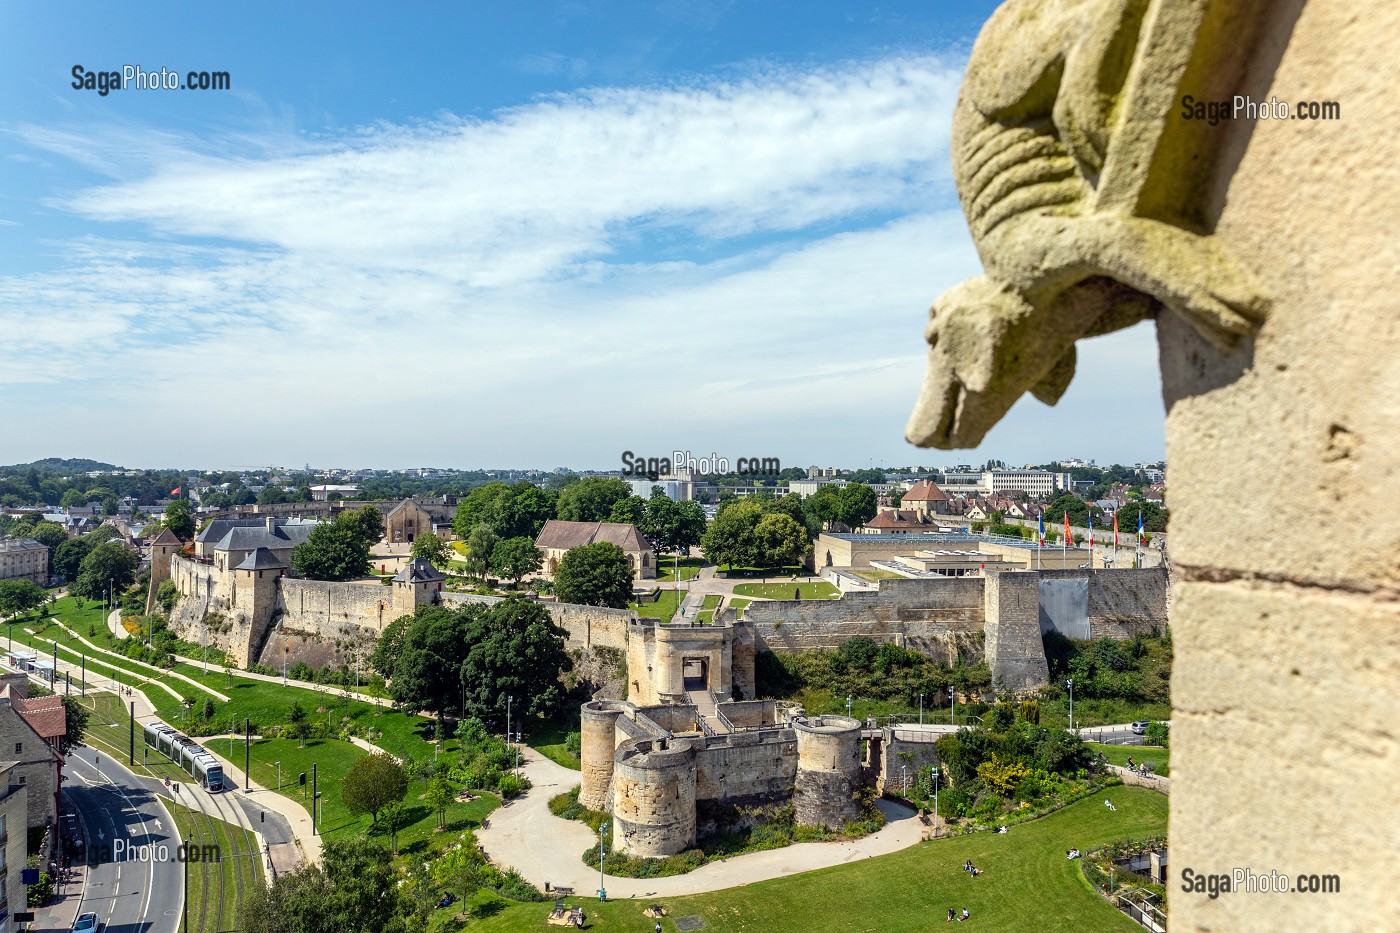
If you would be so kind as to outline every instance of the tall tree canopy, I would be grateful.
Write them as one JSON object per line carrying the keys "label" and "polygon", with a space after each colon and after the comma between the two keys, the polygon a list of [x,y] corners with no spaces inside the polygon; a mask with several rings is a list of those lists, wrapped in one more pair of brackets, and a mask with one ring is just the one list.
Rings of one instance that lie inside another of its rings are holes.
{"label": "tall tree canopy", "polygon": [[191,540],[195,536],[196,524],[190,501],[186,499],[176,499],[166,507],[164,519],[164,526],[183,542]]}
{"label": "tall tree canopy", "polygon": [[621,479],[613,477],[585,477],[578,482],[564,488],[559,494],[557,516],[560,520],[573,521],[608,521],[617,502],[631,496],[631,486]]}
{"label": "tall tree canopy", "polygon": [[73,595],[96,600],[102,598],[109,588],[115,593],[119,593],[133,583],[139,562],[137,557],[118,542],[110,541],[97,545],[82,559],[76,580],[68,588]]}
{"label": "tall tree canopy", "polygon": [[369,570],[369,554],[370,544],[366,539],[363,525],[355,521],[346,521],[344,514],[335,521],[318,525],[303,543],[296,547],[292,555],[292,563],[297,572],[308,579],[328,581],[343,581],[365,575]]}
{"label": "tall tree canopy", "polygon": [[543,556],[530,537],[518,537],[502,541],[492,549],[491,570],[502,577],[510,578],[517,586],[522,578],[539,570],[543,561]]}
{"label": "tall tree canopy", "polygon": [[624,551],[614,543],[604,541],[569,549],[560,561],[555,572],[555,593],[561,601],[589,605],[624,609],[631,602],[633,583],[633,570]]}
{"label": "tall tree canopy", "polygon": [[564,695],[558,677],[573,666],[565,649],[565,632],[554,624],[545,606],[522,597],[511,597],[492,605],[472,603],[453,608],[440,605],[425,606],[387,628],[370,662],[390,679],[390,692],[395,701],[407,709],[457,712],[465,694],[466,714],[482,718],[503,718],[507,694],[515,696],[514,709],[547,714],[557,711]]}
{"label": "tall tree canopy", "polygon": [[499,538],[526,537],[535,538],[546,521],[554,516],[556,504],[554,493],[540,489],[526,480],[511,485],[501,482],[493,482],[476,488],[460,501],[454,521],[454,532],[464,540],[477,525],[486,523]]}

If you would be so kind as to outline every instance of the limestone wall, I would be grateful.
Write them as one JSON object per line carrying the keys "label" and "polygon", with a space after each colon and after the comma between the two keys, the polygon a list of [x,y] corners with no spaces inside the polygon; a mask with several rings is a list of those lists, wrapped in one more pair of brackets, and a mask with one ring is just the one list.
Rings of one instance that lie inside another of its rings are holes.
{"label": "limestone wall", "polygon": [[739,806],[761,806],[787,803],[798,775],[797,735],[791,730],[776,730],[769,732],[741,733],[708,737],[696,753],[697,778],[696,801],[717,801]]}
{"label": "limestone wall", "polygon": [[[1165,630],[1168,626],[1169,578],[1165,568],[1155,567],[1143,569],[1119,569],[1089,573],[1088,612],[1091,638],[1131,638],[1134,634]],[[1082,571],[1042,571],[1042,578],[1074,577],[1083,576]]]}
{"label": "limestone wall", "polygon": [[[374,582],[326,582],[287,577],[280,580],[281,598],[278,608],[282,616],[280,626],[284,631],[327,635],[335,632],[337,626],[348,624],[365,627],[380,632],[403,613],[395,610],[394,587]],[[411,612],[413,607],[401,607]]]}
{"label": "limestone wall", "polygon": [[696,745],[699,740],[678,739],[671,742],[645,740],[619,750],[615,759],[613,782],[613,814],[618,848],[635,856],[656,857],[677,853],[694,846],[696,839]]}
{"label": "limestone wall", "polygon": [[982,578],[884,580],[876,592],[847,593],[837,600],[780,600],[751,603],[744,611],[744,621],[753,626],[758,646],[770,650],[792,652],[836,648],[857,635],[888,641],[944,660],[953,641],[976,642],[964,636],[981,630],[984,618]]}
{"label": "limestone wall", "polygon": [[1048,665],[1045,657],[1039,618],[1039,585],[1037,573],[990,573],[986,579],[987,616],[986,621],[986,655],[996,688],[1016,691],[1043,685],[1048,681]]}
{"label": "limestone wall", "polygon": [[581,772],[580,802],[590,809],[602,811],[610,809],[614,758],[618,742],[616,722],[628,708],[627,704],[614,701],[592,701],[582,705],[580,713],[580,750]]}
{"label": "limestone wall", "polygon": [[[555,623],[567,632],[567,649],[588,649],[599,646],[626,651],[628,644],[627,627],[629,621],[636,618],[635,611],[614,609],[565,603],[544,602]],[[473,602],[492,604],[501,601],[502,597],[486,596],[445,591],[440,595],[445,604],[459,604]]]}
{"label": "limestone wall", "polygon": [[844,716],[819,716],[794,720],[798,759],[793,798],[796,822],[801,825],[822,826],[835,829],[860,816],[861,810],[856,796],[860,785],[862,765],[860,754],[860,721]]}

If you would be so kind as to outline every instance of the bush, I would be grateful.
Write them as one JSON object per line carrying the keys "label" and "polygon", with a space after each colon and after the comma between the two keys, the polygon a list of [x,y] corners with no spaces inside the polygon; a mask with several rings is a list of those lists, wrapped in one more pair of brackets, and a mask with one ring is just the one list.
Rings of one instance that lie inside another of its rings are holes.
{"label": "bush", "polygon": [[565,747],[567,751],[577,757],[581,752],[581,734],[577,731],[572,731],[567,734],[565,741]]}
{"label": "bush", "polygon": [[1152,721],[1147,725],[1144,737],[1144,744],[1165,747],[1169,747],[1169,734],[1170,728],[1168,724],[1158,721]]}

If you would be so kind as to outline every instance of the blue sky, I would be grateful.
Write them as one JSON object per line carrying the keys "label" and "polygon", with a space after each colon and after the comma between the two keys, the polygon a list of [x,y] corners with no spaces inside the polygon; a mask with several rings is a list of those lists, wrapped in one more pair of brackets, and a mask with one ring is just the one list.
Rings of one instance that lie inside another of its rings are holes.
{"label": "blue sky", "polygon": [[[974,453],[919,452],[901,439],[925,366],[921,333],[931,299],[978,268],[947,169],[947,127],[967,49],[994,3],[669,3],[96,5],[0,7],[0,161],[0,462],[81,455],[128,465],[615,466],[620,452],[780,456],[786,463],[935,464],[998,458],[1020,463],[1072,455],[1127,462],[1161,457],[1163,414],[1151,325],[1081,344],[1080,376],[1055,409],[1025,398]],[[228,91],[75,91],[72,67],[229,71]]]}

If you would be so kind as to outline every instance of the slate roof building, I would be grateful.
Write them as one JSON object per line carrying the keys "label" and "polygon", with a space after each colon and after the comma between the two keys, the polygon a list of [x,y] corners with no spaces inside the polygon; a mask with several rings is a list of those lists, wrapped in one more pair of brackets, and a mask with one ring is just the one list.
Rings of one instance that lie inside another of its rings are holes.
{"label": "slate roof building", "polygon": [[535,542],[543,554],[545,572],[552,577],[556,570],[560,559],[571,549],[603,541],[607,541],[620,547],[627,556],[636,580],[654,579],[656,575],[655,552],[635,525],[630,523],[576,522],[551,519],[546,522]]}
{"label": "slate roof building", "polygon": [[952,498],[931,480],[921,480],[913,485],[901,498],[901,507],[926,513],[943,514],[951,514],[950,502]]}
{"label": "slate roof building", "polygon": [[212,549],[213,561],[216,568],[223,571],[238,567],[251,553],[259,548],[265,548],[286,566],[291,566],[292,551],[307,539],[316,526],[315,522],[280,522],[271,516],[252,526],[240,524],[230,528]]}

